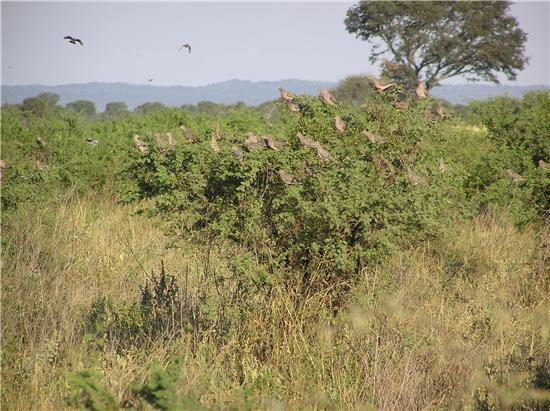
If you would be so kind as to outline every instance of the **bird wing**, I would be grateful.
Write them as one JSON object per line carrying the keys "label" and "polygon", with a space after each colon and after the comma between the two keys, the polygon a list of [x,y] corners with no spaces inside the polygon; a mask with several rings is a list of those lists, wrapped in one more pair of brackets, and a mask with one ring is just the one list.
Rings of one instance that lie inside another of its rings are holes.
{"label": "bird wing", "polygon": [[79,43],[81,43],[79,44],[83,46],[83,42],[79,39],[76,39],[74,41]]}
{"label": "bird wing", "polygon": [[71,40],[74,38],[71,36],[65,36],[64,39]]}

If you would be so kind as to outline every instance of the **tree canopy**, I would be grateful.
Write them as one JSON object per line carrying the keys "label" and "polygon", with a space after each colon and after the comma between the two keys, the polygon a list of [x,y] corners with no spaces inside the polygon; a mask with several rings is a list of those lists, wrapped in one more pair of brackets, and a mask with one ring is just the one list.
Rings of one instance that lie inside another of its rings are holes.
{"label": "tree canopy", "polygon": [[77,100],[75,101],[70,103],[66,105],[66,108],[69,109],[73,110],[78,113],[82,113],[88,115],[92,115],[96,113],[96,109],[95,104],[93,101],[85,100]]}
{"label": "tree canopy", "polygon": [[444,79],[461,75],[472,81],[484,80],[498,83],[497,73],[504,73],[509,80],[515,80],[518,71],[522,70],[528,61],[524,46],[527,36],[518,26],[517,20],[509,14],[510,1],[459,2],[452,1],[416,2],[400,1],[385,2],[377,1],[362,1],[348,10],[345,20],[347,31],[371,44],[370,62],[374,63],[385,55],[390,56],[395,65],[392,69],[386,67],[382,73],[395,80],[403,82],[408,89],[414,88],[419,80],[425,80],[428,89]]}

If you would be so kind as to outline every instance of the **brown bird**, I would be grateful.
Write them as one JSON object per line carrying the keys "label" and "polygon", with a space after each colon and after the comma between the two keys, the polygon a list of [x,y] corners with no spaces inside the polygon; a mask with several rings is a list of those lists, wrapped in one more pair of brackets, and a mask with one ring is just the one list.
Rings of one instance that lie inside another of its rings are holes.
{"label": "brown bird", "polygon": [[507,169],[507,173],[510,178],[515,182],[523,181],[524,179],[525,178],[511,169]]}
{"label": "brown bird", "polygon": [[378,92],[382,92],[386,90],[386,89],[395,85],[397,84],[395,83],[391,83],[383,85],[378,79],[373,76],[368,76],[367,78],[369,79],[375,88]]}
{"label": "brown bird", "polygon": [[43,148],[43,146],[44,148],[46,144],[45,142],[41,137],[37,137],[36,141],[39,146]]}
{"label": "brown bird", "polygon": [[291,102],[295,96],[296,95],[286,90],[282,87],[281,86],[278,90],[280,91],[280,95],[283,101],[284,100],[286,102]]}
{"label": "brown bird", "polygon": [[276,140],[270,135],[264,137],[264,142],[267,146],[268,147],[275,151],[280,150],[283,146],[284,148],[284,143]]}
{"label": "brown bird", "polygon": [[154,135],[155,140],[157,145],[160,147],[163,147],[167,144],[162,140],[161,135],[159,132],[156,132]]}
{"label": "brown bird", "polygon": [[412,171],[408,166],[407,169],[407,175],[410,182],[414,185],[424,185],[426,184],[426,180],[420,176],[419,176]]}
{"label": "brown bird", "polygon": [[375,144],[381,141],[381,137],[377,135],[366,130],[363,130],[362,133],[372,144]]}
{"label": "brown bird", "polygon": [[172,133],[173,132],[167,132],[168,141],[168,145],[171,146],[176,146],[176,141]]}
{"label": "brown bird", "polygon": [[398,67],[398,65],[392,62],[386,58],[383,58],[383,63],[387,69],[391,72],[393,72],[397,71]]}
{"label": "brown bird", "polygon": [[335,119],[335,128],[339,133],[343,133],[346,127],[345,123],[343,121],[340,117],[341,116],[336,116]]}
{"label": "brown bird", "polygon": [[335,98],[331,95],[328,89],[321,89],[320,92],[319,97],[322,102],[330,106],[335,106],[337,102]]}
{"label": "brown bird", "polygon": [[297,136],[301,144],[306,147],[312,148],[316,148],[318,143],[310,138],[305,136],[299,132],[298,131]]}
{"label": "brown bird", "polygon": [[415,90],[415,92],[418,98],[427,98],[427,90],[426,92],[425,82],[422,80],[420,80]]}
{"label": "brown bird", "polygon": [[39,170],[41,171],[45,171],[49,169],[49,166],[48,166],[37,159],[36,161],[36,165]]}
{"label": "brown bird", "polygon": [[549,171],[550,169],[550,164],[546,163],[544,160],[540,159],[538,163],[539,167],[544,170],[547,171]]}
{"label": "brown bird", "polygon": [[296,178],[291,174],[283,170],[279,170],[279,172],[278,173],[280,178],[283,183],[291,185],[292,184],[297,184]]}
{"label": "brown bird", "polygon": [[217,140],[219,140],[223,138],[223,136],[221,132],[220,126],[217,123],[215,131],[215,136]]}
{"label": "brown bird", "polygon": [[441,173],[445,173],[446,171],[446,166],[442,158],[440,158],[439,161],[439,170]]}
{"label": "brown bird", "polygon": [[4,160],[0,159],[0,169],[2,169],[6,168],[6,164]]}
{"label": "brown bird", "polygon": [[317,142],[316,146],[317,152],[318,157],[322,160],[328,162],[334,160],[334,159],[330,153],[325,149],[321,146],[321,144]]}
{"label": "brown bird", "polygon": [[398,109],[403,110],[407,109],[408,108],[408,104],[406,101],[398,100],[393,102],[393,106]]}
{"label": "brown bird", "polygon": [[198,135],[188,130],[186,126],[185,125],[181,125],[180,128],[182,131],[183,135],[187,142],[194,143],[198,141]]}
{"label": "brown bird", "polygon": [[144,153],[148,150],[146,145],[140,138],[138,134],[135,134],[133,138],[133,142],[135,147],[142,153]]}
{"label": "brown bird", "polygon": [[234,156],[237,160],[242,162],[244,160],[244,156],[243,152],[239,149],[235,147],[233,147],[232,150],[232,152]]}
{"label": "brown bird", "polygon": [[261,150],[265,148],[265,144],[263,139],[261,139],[257,136],[251,133],[248,133],[248,136],[245,141],[245,145],[249,151]]}
{"label": "brown bird", "polygon": [[437,105],[436,110],[437,115],[442,119],[446,117],[446,113],[444,108],[441,102],[442,101],[438,101]]}
{"label": "brown bird", "polygon": [[220,148],[217,142],[217,139],[215,134],[211,135],[210,146],[213,152],[216,153],[220,153]]}
{"label": "brown bird", "polygon": [[298,104],[288,101],[287,104],[288,110],[294,113],[299,113],[301,112],[300,107]]}

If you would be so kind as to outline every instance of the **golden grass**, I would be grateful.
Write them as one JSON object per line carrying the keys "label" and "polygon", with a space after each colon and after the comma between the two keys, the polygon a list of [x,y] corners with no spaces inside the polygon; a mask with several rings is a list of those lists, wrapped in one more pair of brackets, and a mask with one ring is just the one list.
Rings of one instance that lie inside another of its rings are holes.
{"label": "golden grass", "polygon": [[[393,257],[383,265],[366,269],[349,295],[345,306],[336,315],[326,305],[326,291],[306,296],[297,292],[297,287],[278,285],[269,293],[250,293],[244,301],[236,297],[239,287],[227,250],[215,249],[208,251],[191,246],[172,250],[154,221],[134,214],[136,207],[116,205],[108,195],[81,199],[69,194],[57,209],[29,210],[10,223],[4,238],[2,281],[2,330],[3,338],[2,403],[6,409],[62,409],[69,388],[65,379],[69,373],[93,366],[104,374],[107,387],[119,404],[128,398],[131,384],[145,380],[148,365],[154,362],[166,366],[178,357],[182,368],[178,394],[196,393],[203,405],[216,409],[439,409],[476,408],[476,401],[490,408],[508,408],[521,401],[529,409],[529,398],[549,398],[548,392],[534,387],[535,372],[550,372],[550,282],[547,270],[549,232],[518,231],[504,218],[486,215],[458,228],[458,235],[442,244],[422,246]],[[223,336],[215,327],[203,330],[199,340],[190,333],[169,342],[122,350],[114,343],[108,343],[100,353],[91,353],[83,339],[85,319],[93,302],[105,296],[120,304],[139,300],[139,286],[145,284],[145,271],[158,270],[161,259],[169,273],[177,274],[182,288],[187,274],[189,298],[198,303],[202,296],[202,310],[230,325]]]}

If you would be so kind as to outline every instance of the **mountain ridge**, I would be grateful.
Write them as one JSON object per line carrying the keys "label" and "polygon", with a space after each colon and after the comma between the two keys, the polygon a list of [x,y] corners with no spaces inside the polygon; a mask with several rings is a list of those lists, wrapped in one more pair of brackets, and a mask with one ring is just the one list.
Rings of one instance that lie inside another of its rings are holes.
{"label": "mountain ridge", "polygon": [[[44,92],[51,92],[60,95],[60,104],[64,105],[76,100],[90,100],[95,103],[98,111],[102,111],[108,102],[125,101],[130,110],[144,103],[157,101],[169,106],[178,106],[206,101],[222,104],[234,104],[240,102],[254,106],[279,97],[278,87],[284,87],[298,94],[317,95],[320,88],[334,88],[337,82],[288,79],[277,81],[256,81],[233,79],[201,86],[137,84],[121,82],[106,83],[102,82],[78,83],[50,86],[37,84],[29,85],[2,85],[2,104],[19,104],[26,98],[33,97]],[[442,85],[432,90],[434,96],[448,101],[453,104],[465,104],[470,100],[480,100],[500,95],[507,95],[520,98],[527,92],[537,90],[550,90],[550,86],[542,85],[522,86],[465,84],[463,85]]]}

